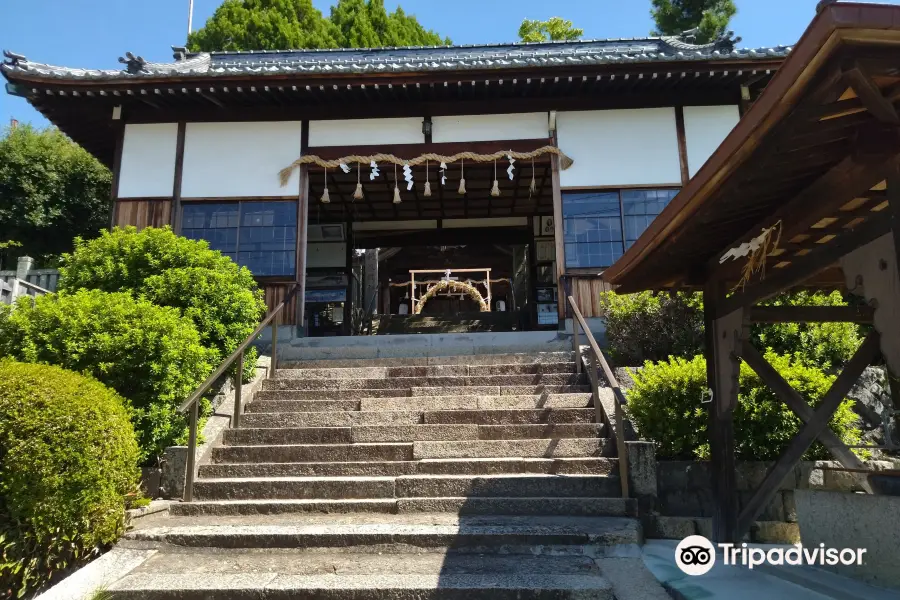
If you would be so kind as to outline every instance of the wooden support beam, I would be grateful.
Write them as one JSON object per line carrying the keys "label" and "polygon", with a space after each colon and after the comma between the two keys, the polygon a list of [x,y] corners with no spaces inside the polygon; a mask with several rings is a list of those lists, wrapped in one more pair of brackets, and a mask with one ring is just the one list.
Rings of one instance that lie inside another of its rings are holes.
{"label": "wooden support beam", "polygon": [[[306,335],[305,318],[308,235],[309,207],[309,177],[307,165],[301,165],[298,170],[299,187],[297,211],[297,241],[295,277],[299,284],[299,288],[296,298],[296,330],[299,338]],[[309,133],[309,121],[305,119],[302,123],[300,148],[301,155],[306,153],[308,149]]]}
{"label": "wooden support beam", "polygon": [[180,234],[181,230],[181,192],[183,176],[184,157],[186,126],[186,122],[178,122],[177,127],[175,169],[173,187],[173,193],[170,216],[170,223],[173,230],[176,234]]}
{"label": "wooden support beam", "polygon": [[872,324],[874,317],[874,309],[869,306],[755,306],[749,309],[749,319],[751,323],[813,323],[836,322],[848,322],[862,324]]}
{"label": "wooden support beam", "polygon": [[[568,295],[565,286],[565,259],[563,226],[562,195],[560,180],[559,157],[551,154],[551,176],[555,242],[556,258],[555,262],[558,281],[558,316],[561,323],[566,317],[566,304],[565,299]],[[557,145],[557,136],[554,130],[552,139],[553,145]]]}
{"label": "wooden support beam", "polygon": [[[760,352],[755,348],[750,340],[744,340],[742,346],[741,357],[757,374],[760,378],[804,423],[808,423],[814,417],[814,410],[802,396],[796,391],[789,384],[772,365],[768,363]],[[840,439],[830,428],[826,427],[819,435],[819,439],[839,462],[848,469],[865,469],[865,465]],[[869,494],[873,492],[865,482],[864,487]]]}
{"label": "wooden support beam", "polygon": [[843,75],[844,82],[854,90],[868,111],[880,121],[900,126],[900,117],[890,100],[883,95],[880,89],[857,61],[851,68],[844,70]]}
{"label": "wooden support beam", "polygon": [[675,106],[676,129],[678,145],[681,179],[682,186],[686,186],[690,178],[690,173],[687,148],[685,123],[684,116],[684,106]]}
{"label": "wooden support beam", "polygon": [[722,302],[719,314],[726,314],[740,307],[750,307],[783,291],[802,283],[817,273],[837,262],[845,255],[889,232],[891,224],[889,220],[873,218],[856,228],[802,257],[795,258],[790,266],[768,272],[764,280],[747,284],[742,291],[734,294]]}
{"label": "wooden support beam", "polygon": [[736,355],[740,348],[738,341],[743,328],[743,311],[739,309],[723,317],[715,318],[717,305],[724,297],[724,290],[717,283],[708,283],[704,290],[704,316],[706,336],[707,381],[713,397],[709,407],[709,430],[713,492],[713,536],[715,542],[732,542],[736,540],[737,506],[733,415],[738,399],[738,384],[739,364]]}
{"label": "wooden support beam", "polygon": [[790,471],[795,467],[809,447],[828,425],[833,415],[862,373],[879,355],[879,335],[877,331],[871,331],[824,397],[808,422],[802,427],[775,464],[769,471],[760,486],[746,505],[738,518],[736,535],[739,540],[749,529],[759,514],[770,501]]}

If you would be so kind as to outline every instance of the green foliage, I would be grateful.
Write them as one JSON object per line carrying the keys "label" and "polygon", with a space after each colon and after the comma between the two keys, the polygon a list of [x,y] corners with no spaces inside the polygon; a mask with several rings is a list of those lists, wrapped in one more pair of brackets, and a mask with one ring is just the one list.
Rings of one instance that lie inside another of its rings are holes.
{"label": "green foliage", "polygon": [[314,7],[311,0],[225,0],[202,29],[190,34],[187,47],[192,51],[279,50],[353,47],[366,48],[396,46],[449,44],[450,40],[422,27],[413,15],[407,15],[399,6],[392,14],[386,11],[383,0],[339,0],[336,6],[332,7],[330,20]]}
{"label": "green foliage", "polygon": [[336,6],[331,8],[330,22],[338,30],[337,41],[339,47],[354,48],[449,45],[451,42],[449,38],[443,38],[435,32],[424,28],[413,15],[407,15],[399,5],[393,13],[386,12],[383,0],[339,0]]}
{"label": "green foliage", "polygon": [[[706,361],[701,355],[689,360],[675,357],[656,364],[648,363],[640,370],[632,373],[635,385],[628,393],[628,411],[642,438],[658,443],[657,456],[668,459],[707,459],[709,455],[707,428],[708,412],[700,400],[706,389]],[[776,460],[803,424],[745,363],[740,368],[740,389],[738,406],[735,411],[735,454],[739,460]],[[835,378],[814,368],[791,362],[789,358],[769,352],[765,357],[797,392],[817,406]],[[847,444],[858,444],[862,433],[856,426],[856,416],[852,409],[852,401],[845,399],[829,424],[832,430]],[[828,458],[829,452],[817,441],[804,456],[808,461]]]}
{"label": "green foliage", "polygon": [[72,293],[20,299],[6,322],[7,335],[0,339],[0,356],[10,356],[28,362],[58,365],[73,371],[89,374],[130,400],[134,410],[132,417],[140,445],[142,462],[151,462],[168,446],[177,443],[186,429],[186,417],[177,412],[178,405],[186,399],[211,371],[215,352],[203,347],[193,323],[174,308],[158,306],[127,293],[109,293],[98,290],[80,290]]}
{"label": "green foliage", "polygon": [[520,26],[518,33],[520,40],[526,42],[563,41],[579,39],[583,34],[585,30],[574,27],[572,21],[564,19],[560,17],[552,17],[545,21],[524,19]]}
{"label": "green foliage", "polygon": [[57,572],[81,561],[117,539],[124,529],[124,511],[127,493],[136,487],[138,449],[124,399],[97,381],[54,366],[27,364],[4,360],[0,364],[0,596],[21,597],[35,590]]}
{"label": "green foliage", "polygon": [[620,365],[638,365],[646,361],[660,361],[672,356],[692,356],[702,351],[704,340],[704,328],[701,296],[681,293],[673,295],[645,292],[627,295],[605,292],[600,297],[606,318],[607,336],[611,358]]}
{"label": "green foliage", "polygon": [[[217,352],[210,360],[218,364],[234,351],[243,340],[253,332],[265,310],[265,303],[250,271],[235,264],[230,258],[209,249],[207,241],[193,240],[177,236],[168,228],[145,228],[139,232],[133,227],[114,229],[91,241],[76,240],[74,253],[63,257],[58,286],[60,291],[69,292],[84,288],[115,292],[130,292],[136,297],[143,296],[158,305],[177,308],[183,315],[192,319],[203,344]],[[256,353],[254,349],[245,354],[245,378],[255,374]]]}
{"label": "green foliage", "polygon": [[54,128],[38,130],[26,124],[15,128],[7,128],[0,140],[0,240],[20,246],[19,254],[33,256],[41,262],[52,261],[57,255],[70,250],[74,236],[93,237],[108,224],[111,176],[109,170],[86,151]]}
{"label": "green foliage", "polygon": [[[862,341],[859,328],[856,324],[837,322],[833,323],[787,323],[767,325],[754,325],[753,332],[755,345],[762,350],[769,348],[777,353],[793,355],[795,360],[811,365],[827,369],[835,369],[850,359]],[[779,297],[766,304],[782,306],[843,306],[847,305],[840,293],[835,291],[829,294],[802,292]]]}
{"label": "green foliage", "polygon": [[702,44],[709,43],[724,35],[731,20],[737,12],[737,8],[733,0],[652,0],[651,15],[656,23],[657,31],[652,32],[653,35],[678,35],[689,30],[698,29],[695,43]]}
{"label": "green foliage", "polygon": [[[688,357],[704,353],[704,330],[702,298],[700,294],[654,294],[650,292],[622,295],[607,291],[600,297],[606,316],[610,356],[620,365],[638,365],[647,360],[654,361],[666,360],[670,356]],[[752,329],[753,343],[762,352],[771,349],[780,354],[791,355],[795,361],[827,370],[833,370],[849,360],[861,342],[858,325],[850,323],[785,323],[780,324],[755,325]],[[839,292],[827,293],[798,292],[781,296],[767,303],[771,305],[818,306],[838,306],[847,305]]]}

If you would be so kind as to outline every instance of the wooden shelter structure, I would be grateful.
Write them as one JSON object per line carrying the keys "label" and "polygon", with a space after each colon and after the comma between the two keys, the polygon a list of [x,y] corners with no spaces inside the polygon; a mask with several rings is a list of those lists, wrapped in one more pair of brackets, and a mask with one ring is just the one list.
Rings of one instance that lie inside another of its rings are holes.
{"label": "wooden shelter structure", "polygon": [[[625,255],[603,274],[619,291],[703,289],[706,326],[707,378],[714,398],[709,406],[711,454],[715,493],[714,534],[717,541],[739,541],[811,444],[818,438],[847,469],[864,468],[861,462],[826,426],[864,369],[882,356],[893,379],[900,373],[900,279],[897,260],[900,247],[900,114],[895,103],[900,99],[900,6],[821,2],[814,20],[772,81],[724,142]],[[775,371],[749,342],[748,326],[755,322],[815,322],[819,321],[869,322],[875,326],[815,410]],[[746,362],[805,423],[739,514],[735,489],[733,412],[738,401],[739,358]],[[758,305],[777,294],[796,287],[842,288],[866,300],[863,307],[766,307]],[[899,408],[897,386],[891,383],[895,408]]]}

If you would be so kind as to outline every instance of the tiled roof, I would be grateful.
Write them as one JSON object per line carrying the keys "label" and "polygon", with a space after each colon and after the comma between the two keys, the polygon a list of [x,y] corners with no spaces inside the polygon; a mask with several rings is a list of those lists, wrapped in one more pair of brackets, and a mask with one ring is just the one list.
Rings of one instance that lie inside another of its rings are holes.
{"label": "tiled roof", "polygon": [[231,52],[187,54],[180,52],[173,63],[148,62],[129,53],[119,61],[126,65],[122,70],[96,70],[62,67],[28,61],[25,57],[8,53],[1,70],[10,77],[18,73],[61,79],[111,80],[185,76],[225,77],[234,75],[303,74],[346,74],[403,73],[450,71],[612,64],[670,63],[697,61],[773,59],[786,57],[791,49],[790,45],[752,49],[736,49],[732,40],[724,39],[713,44],[699,45],[690,44],[677,37],[593,40],[558,42],[429,47]]}

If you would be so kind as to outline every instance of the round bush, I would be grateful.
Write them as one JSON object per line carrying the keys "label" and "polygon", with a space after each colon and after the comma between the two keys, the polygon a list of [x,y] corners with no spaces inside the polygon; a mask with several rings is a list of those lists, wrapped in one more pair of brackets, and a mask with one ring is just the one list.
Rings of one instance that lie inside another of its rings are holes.
{"label": "round bush", "polygon": [[[217,351],[216,364],[224,359],[255,329],[266,308],[262,295],[250,271],[237,265],[230,258],[210,249],[206,241],[189,239],[175,235],[169,228],[147,228],[137,231],[133,226],[105,232],[98,238],[88,241],[76,239],[74,253],[64,256],[60,270],[59,291],[72,292],[81,289],[97,289],[109,292],[130,292],[137,297],[143,295],[157,305],[174,307],[193,320],[203,344]],[[245,357],[245,376],[252,377],[255,370],[255,349]]]}
{"label": "round bush", "polygon": [[125,499],[137,489],[138,473],[137,467],[138,449],[125,400],[113,391],[93,379],[53,366],[20,363],[0,359],[0,595],[19,597],[37,588],[55,573],[84,558],[101,546],[114,542],[123,531]]}
{"label": "round bush", "polygon": [[[657,456],[668,459],[707,459],[709,455],[707,406],[700,403],[707,388],[705,358],[698,356],[692,359],[673,358],[659,363],[646,363],[643,368],[632,372],[635,386],[627,393],[628,411],[642,439],[657,442]],[[776,460],[803,423],[759,378],[747,364],[741,363],[739,400],[734,416],[735,451],[737,458],[743,460]],[[835,378],[809,366],[792,362],[789,358],[768,352],[766,358],[794,389],[817,406]],[[832,430],[847,444],[857,444],[862,434],[856,425],[857,419],[852,409],[852,401],[845,400],[829,423]],[[821,442],[816,442],[804,456],[809,460],[827,459],[830,455]]]}
{"label": "round bush", "polygon": [[601,293],[601,302],[606,320],[606,331],[611,358],[620,365],[639,365],[647,361],[667,360],[669,356],[692,356],[702,351],[704,340],[704,328],[702,298],[699,294],[655,294],[649,292],[621,295],[614,292]]}
{"label": "round bush", "polygon": [[191,320],[180,315],[177,309],[157,306],[144,299],[136,299],[127,293],[108,293],[97,290],[82,290],[77,293],[21,299],[8,319],[10,334],[6,340],[0,340],[0,353],[30,362],[58,365],[77,372],[88,373],[129,400],[134,409],[133,420],[140,446],[142,462],[151,462],[168,446],[178,442],[186,429],[186,416],[177,412],[178,405],[188,397],[212,370],[211,360],[216,354],[201,345],[198,334]]}

